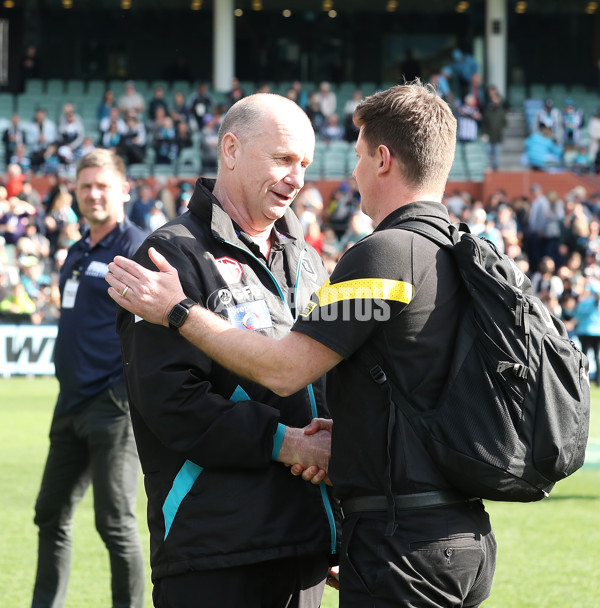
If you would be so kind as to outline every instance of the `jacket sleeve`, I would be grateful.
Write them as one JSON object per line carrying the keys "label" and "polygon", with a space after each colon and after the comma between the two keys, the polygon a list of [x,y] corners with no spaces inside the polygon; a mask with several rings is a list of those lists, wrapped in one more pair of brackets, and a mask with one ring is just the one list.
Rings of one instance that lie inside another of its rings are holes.
{"label": "jacket sleeve", "polygon": [[[203,467],[262,467],[270,463],[274,436],[279,419],[279,410],[246,397],[246,391],[237,388],[243,381],[220,368],[172,329],[138,320],[121,308],[117,316],[117,327],[121,340],[124,368],[131,408],[142,418],[147,428],[166,449],[174,451]],[[150,244],[160,251],[178,270],[187,296],[202,303],[205,299],[202,289],[203,280],[200,271],[200,261],[189,251],[172,241],[157,240],[150,237],[135,255],[136,261],[153,269],[146,252]],[[197,277],[192,286],[190,277]]]}

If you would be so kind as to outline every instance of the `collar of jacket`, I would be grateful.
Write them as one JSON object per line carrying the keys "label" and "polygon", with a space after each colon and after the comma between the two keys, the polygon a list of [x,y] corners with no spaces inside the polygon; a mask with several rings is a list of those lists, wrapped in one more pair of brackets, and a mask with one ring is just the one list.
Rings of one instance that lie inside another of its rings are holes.
{"label": "collar of jacket", "polygon": [[[195,188],[188,206],[190,212],[204,222],[210,222],[212,232],[215,237],[228,242],[240,244],[238,229],[229,216],[223,209],[219,201],[212,193],[216,179],[199,178],[196,183]],[[288,207],[283,217],[275,222],[275,230],[286,239],[293,242],[302,243],[304,239],[302,227],[294,212]]]}
{"label": "collar of jacket", "polygon": [[423,219],[446,227],[450,221],[448,211],[445,205],[441,203],[432,201],[417,201],[402,206],[393,211],[380,222],[375,231],[385,230],[400,223],[416,219]]}
{"label": "collar of jacket", "polygon": [[[111,247],[116,238],[125,231],[129,227],[134,225],[126,215],[122,221],[117,224],[113,230],[112,230],[93,246],[96,247],[102,247],[107,248]],[[89,242],[90,232],[89,227],[86,227],[82,235],[82,238],[75,244],[81,247]]]}

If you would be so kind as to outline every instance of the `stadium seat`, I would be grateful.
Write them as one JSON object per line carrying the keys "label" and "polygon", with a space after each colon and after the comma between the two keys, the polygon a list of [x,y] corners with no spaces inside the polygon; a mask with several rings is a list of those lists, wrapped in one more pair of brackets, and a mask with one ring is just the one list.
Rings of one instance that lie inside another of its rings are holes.
{"label": "stadium seat", "polygon": [[549,97],[553,99],[557,107],[562,107],[565,99],[569,97],[569,93],[565,84],[555,83],[550,85],[548,89]]}
{"label": "stadium seat", "polygon": [[286,80],[287,81],[282,81],[274,85],[271,92],[276,93],[282,96],[286,96],[286,95],[292,84],[292,81]]}
{"label": "stadium seat", "polygon": [[345,151],[341,150],[333,150],[329,149],[323,157],[323,177],[327,179],[343,178],[347,177],[347,156]]}
{"label": "stadium seat", "polygon": [[44,90],[44,82],[42,79],[36,78],[34,79],[28,79],[25,84],[24,93],[30,95],[42,95]]}
{"label": "stadium seat", "polygon": [[322,179],[323,175],[322,170],[322,165],[323,155],[315,153],[315,156],[313,161],[306,170],[305,175],[305,182],[310,181],[316,181]]}
{"label": "stadium seat", "polygon": [[67,97],[71,98],[75,97],[79,98],[85,96],[85,84],[83,80],[79,79],[70,79],[66,81],[65,93]]}
{"label": "stadium seat", "polygon": [[332,141],[327,145],[327,152],[339,152],[347,154],[349,146],[351,147],[350,143],[345,140],[338,140]]}
{"label": "stadium seat", "polygon": [[545,84],[535,83],[530,85],[529,89],[529,93],[531,98],[536,98],[544,100],[549,96],[549,92],[547,87]]}
{"label": "stadium seat", "polygon": [[460,149],[457,148],[455,156],[449,175],[449,181],[467,181],[467,177],[468,173],[465,165],[464,156],[461,154]]}
{"label": "stadium seat", "polygon": [[378,88],[377,83],[373,81],[364,81],[360,82],[358,87],[362,91],[363,97],[370,95],[375,92]]}
{"label": "stadium seat", "polygon": [[322,155],[326,153],[327,149],[328,146],[326,142],[318,137],[317,138],[315,144],[315,158],[318,154]]}
{"label": "stadium seat", "polygon": [[14,99],[12,95],[7,93],[0,93],[0,117],[8,119],[13,113],[14,107]]}
{"label": "stadium seat", "polygon": [[240,86],[246,95],[253,94],[256,90],[256,83],[253,81],[247,80],[243,80],[245,81],[240,81]]}
{"label": "stadium seat", "polygon": [[355,83],[351,82],[343,82],[338,85],[335,89],[337,105],[337,111],[340,116],[343,111],[345,103],[353,97],[354,91],[358,89]]}
{"label": "stadium seat", "polygon": [[90,116],[82,116],[82,121],[84,125],[84,128],[86,135],[92,137],[96,141],[99,135],[98,122],[96,116],[88,117]]}
{"label": "stadium seat", "polygon": [[151,173],[149,167],[144,163],[131,163],[127,168],[127,175],[132,178],[137,179],[149,177]]}
{"label": "stadium seat", "polygon": [[157,79],[152,81],[148,84],[144,84],[141,82],[136,82],[136,90],[141,94],[149,99],[154,96],[154,91],[156,87],[161,86],[163,89],[165,99],[169,98],[171,94],[171,84],[167,80],[161,79]]}
{"label": "stadium seat", "polygon": [[156,157],[156,153],[154,149],[150,146],[147,146],[146,149],[144,161],[147,165],[152,166],[155,162]]}
{"label": "stadium seat", "polygon": [[175,176],[175,168],[173,164],[167,164],[155,163],[152,167],[151,173],[153,177],[170,177]]}
{"label": "stadium seat", "polygon": [[179,157],[177,161],[175,171],[178,176],[199,176],[202,167],[199,149],[193,147],[189,147],[181,150]]}
{"label": "stadium seat", "polygon": [[99,103],[100,103],[99,99],[91,98],[89,95],[84,98],[80,98],[76,103],[77,111],[85,122],[87,120],[93,120],[97,122],[97,108]]}
{"label": "stadium seat", "polygon": [[21,118],[29,120],[33,118],[36,107],[43,107],[47,109],[48,117],[53,120],[57,120],[54,114],[55,107],[48,108],[46,104],[46,100],[42,95],[42,97],[25,94],[21,94],[16,97],[16,101],[15,112],[18,113]]}
{"label": "stadium seat", "polygon": [[351,144],[346,153],[346,163],[348,175],[352,175],[358,159],[357,158],[353,143]]}
{"label": "stadium seat", "polygon": [[181,92],[184,96],[187,99],[190,94],[195,91],[197,87],[193,88],[191,82],[183,80],[176,80],[171,84],[170,89],[170,94],[171,98],[176,92]]}
{"label": "stadium seat", "polygon": [[526,93],[524,85],[515,85],[510,86],[508,90],[507,100],[510,107],[517,108],[521,108],[526,98]]}
{"label": "stadium seat", "polygon": [[108,82],[108,88],[113,91],[116,101],[118,101],[119,97],[124,94],[125,90],[125,81],[120,79],[113,79]]}
{"label": "stadium seat", "polygon": [[87,82],[86,92],[88,96],[96,100],[96,104],[101,101],[104,91],[108,88],[107,84],[104,80],[98,79],[93,79]]}
{"label": "stadium seat", "polygon": [[46,81],[45,94],[48,95],[61,96],[65,94],[65,82],[61,79],[53,78]]}
{"label": "stadium seat", "polygon": [[456,170],[462,169],[466,178],[470,181],[474,181],[478,182],[483,180],[484,173],[487,166],[487,158],[483,144],[478,141],[458,144],[455,159],[455,164],[458,160]]}
{"label": "stadium seat", "polygon": [[201,144],[202,135],[202,131],[194,130],[191,132],[192,146],[193,147],[199,148]]}

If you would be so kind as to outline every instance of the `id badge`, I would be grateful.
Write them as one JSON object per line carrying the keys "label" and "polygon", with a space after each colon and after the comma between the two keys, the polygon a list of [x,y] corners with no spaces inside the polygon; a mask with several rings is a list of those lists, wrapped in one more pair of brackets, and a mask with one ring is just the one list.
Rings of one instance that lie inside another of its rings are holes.
{"label": "id badge", "polygon": [[265,300],[260,300],[243,303],[226,309],[229,321],[236,328],[252,331],[269,328],[273,327],[271,316]]}
{"label": "id badge", "polygon": [[79,281],[75,279],[71,278],[66,281],[63,292],[62,304],[62,308],[66,309],[73,308],[75,304],[76,296],[79,285]]}

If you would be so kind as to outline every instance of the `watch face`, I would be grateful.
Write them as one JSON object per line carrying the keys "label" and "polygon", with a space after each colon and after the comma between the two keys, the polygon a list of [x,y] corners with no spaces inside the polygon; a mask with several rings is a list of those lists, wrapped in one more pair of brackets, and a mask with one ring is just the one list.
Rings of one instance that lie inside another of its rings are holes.
{"label": "watch face", "polygon": [[188,309],[187,309],[179,304],[177,304],[171,311],[168,316],[169,323],[176,327],[181,327],[188,315]]}

